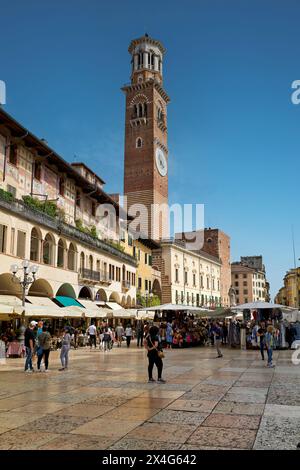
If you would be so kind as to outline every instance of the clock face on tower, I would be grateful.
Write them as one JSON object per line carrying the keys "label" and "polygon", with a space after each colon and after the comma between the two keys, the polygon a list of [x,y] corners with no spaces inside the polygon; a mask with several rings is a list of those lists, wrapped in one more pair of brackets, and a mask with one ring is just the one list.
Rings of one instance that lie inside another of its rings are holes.
{"label": "clock face on tower", "polygon": [[168,168],[167,167],[167,160],[163,151],[159,148],[158,149],[157,147],[155,156],[156,166],[159,173],[163,177],[167,175]]}

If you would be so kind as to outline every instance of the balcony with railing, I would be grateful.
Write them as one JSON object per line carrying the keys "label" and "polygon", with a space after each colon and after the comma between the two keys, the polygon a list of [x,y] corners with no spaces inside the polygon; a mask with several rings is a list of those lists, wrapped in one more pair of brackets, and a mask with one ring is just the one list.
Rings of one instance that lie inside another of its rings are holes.
{"label": "balcony with railing", "polygon": [[84,268],[80,268],[79,274],[79,278],[82,280],[93,281],[91,282],[102,284],[111,284],[112,281],[107,272],[105,271],[99,270],[101,271],[96,271],[89,269]]}
{"label": "balcony with railing", "polygon": [[122,283],[122,292],[126,292],[130,289],[131,285],[129,281],[125,280],[123,280]]}

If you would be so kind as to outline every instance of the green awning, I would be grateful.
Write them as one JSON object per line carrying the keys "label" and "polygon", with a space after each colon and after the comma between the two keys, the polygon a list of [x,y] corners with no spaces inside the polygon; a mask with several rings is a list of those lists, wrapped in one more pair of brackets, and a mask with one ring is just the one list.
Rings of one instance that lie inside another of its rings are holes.
{"label": "green awning", "polygon": [[55,299],[62,307],[77,306],[84,308],[77,300],[71,297],[63,296],[56,296]]}

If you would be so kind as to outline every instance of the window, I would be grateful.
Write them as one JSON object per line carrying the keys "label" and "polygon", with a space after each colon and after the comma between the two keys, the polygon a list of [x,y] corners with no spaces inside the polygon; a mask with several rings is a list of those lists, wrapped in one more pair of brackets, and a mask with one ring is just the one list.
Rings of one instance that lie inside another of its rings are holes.
{"label": "window", "polygon": [[81,203],[81,195],[79,190],[76,190],[76,206],[79,207],[80,207]]}
{"label": "window", "polygon": [[52,265],[53,263],[53,250],[54,244],[53,239],[50,234],[47,234],[44,241],[43,246],[43,263],[47,265]]}
{"label": "window", "polygon": [[91,213],[94,218],[96,215],[96,203],[94,202],[92,202],[91,209]]}
{"label": "window", "polygon": [[246,287],[247,285],[247,281],[243,281],[243,286]]}
{"label": "window", "polygon": [[[76,250],[74,245],[72,244],[74,243],[70,243],[69,249],[68,252],[68,269],[74,271],[76,270]],[[97,268],[99,271],[100,269],[100,261],[97,261]],[[98,268],[98,262],[99,263],[99,270]]]}
{"label": "window", "polygon": [[5,253],[6,249],[6,241],[7,231],[7,227],[3,225],[0,225],[0,253]]}
{"label": "window", "polygon": [[246,279],[247,278],[247,274],[243,274],[243,278]]}
{"label": "window", "polygon": [[175,270],[175,282],[179,282],[178,269],[177,267]]}
{"label": "window", "polygon": [[142,278],[139,277],[138,280],[138,289],[141,290],[142,288]]}
{"label": "window", "polygon": [[57,256],[57,267],[61,267],[62,268],[64,267],[64,263],[65,247],[64,243],[62,239],[60,239],[58,243]]}
{"label": "window", "polygon": [[129,246],[133,246],[133,239],[131,235],[129,233],[128,236],[128,244]]}
{"label": "window", "polygon": [[248,298],[245,298],[245,303],[248,303]]}
{"label": "window", "polygon": [[41,163],[39,162],[34,162],[34,178],[39,181],[41,180]]}
{"label": "window", "polygon": [[123,243],[124,242],[126,241],[126,237],[125,232],[124,230],[121,230],[120,239]]}
{"label": "window", "polygon": [[148,288],[148,280],[145,280],[145,289],[147,292]]}
{"label": "window", "polygon": [[208,276],[207,278],[207,289],[211,288],[210,287],[210,284]]}
{"label": "window", "polygon": [[197,274],[193,273],[193,286],[196,286],[196,275]]}
{"label": "window", "polygon": [[185,284],[188,284],[188,273],[186,270],[184,273],[184,278]]}
{"label": "window", "polygon": [[143,142],[142,138],[138,137],[136,140],[136,148],[142,148],[143,144]]}
{"label": "window", "polygon": [[235,287],[238,287],[239,286],[239,282],[235,282]]}
{"label": "window", "polygon": [[85,256],[83,252],[81,252],[80,257],[80,271],[82,272],[85,267]]}
{"label": "window", "polygon": [[24,260],[25,256],[25,251],[26,237],[26,233],[18,230],[17,241],[17,257],[23,258]]}
{"label": "window", "polygon": [[149,266],[152,266],[152,256],[150,255],[149,254],[148,261]]}
{"label": "window", "polygon": [[213,278],[212,283],[212,289],[215,290],[215,281]]}
{"label": "window", "polygon": [[32,261],[39,262],[40,258],[40,237],[38,232],[36,228],[33,228],[31,232],[30,254],[30,260]]}
{"label": "window", "polygon": [[13,165],[17,166],[18,161],[17,158],[17,145],[10,145],[9,150],[9,163],[13,164]]}
{"label": "window", "polygon": [[244,289],[243,292],[244,295],[248,295],[248,289]]}
{"label": "window", "polygon": [[147,264],[148,260],[148,255],[149,254],[145,253],[145,264]]}
{"label": "window", "polygon": [[204,286],[203,275],[202,274],[200,280],[201,278],[201,287],[203,290]]}
{"label": "window", "polygon": [[149,290],[151,293],[152,285],[150,279],[148,283]]}
{"label": "window", "polygon": [[238,277],[238,274],[235,274],[235,279],[238,279],[239,275]]}
{"label": "window", "polygon": [[15,253],[15,228],[11,228],[11,239],[10,248],[10,252],[13,256]]}
{"label": "window", "polygon": [[59,180],[59,195],[64,196],[65,192],[65,181],[63,177],[60,177]]}

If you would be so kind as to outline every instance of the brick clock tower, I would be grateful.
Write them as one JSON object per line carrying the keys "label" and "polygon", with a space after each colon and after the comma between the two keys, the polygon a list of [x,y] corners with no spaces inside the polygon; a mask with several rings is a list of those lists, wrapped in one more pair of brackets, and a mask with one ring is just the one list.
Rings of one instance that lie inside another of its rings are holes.
{"label": "brick clock tower", "polygon": [[159,214],[158,205],[168,204],[168,155],[167,132],[167,106],[169,98],[163,87],[162,67],[165,50],[161,43],[146,34],[142,37],[131,41],[128,50],[131,56],[132,71],[131,76],[131,83],[122,88],[126,96],[125,137],[124,176],[124,194],[127,198],[127,210],[134,204],[143,204],[148,211],[138,210],[134,211],[141,220],[140,230],[148,234],[150,238],[158,239],[162,237],[163,232],[168,226],[167,218]]}

